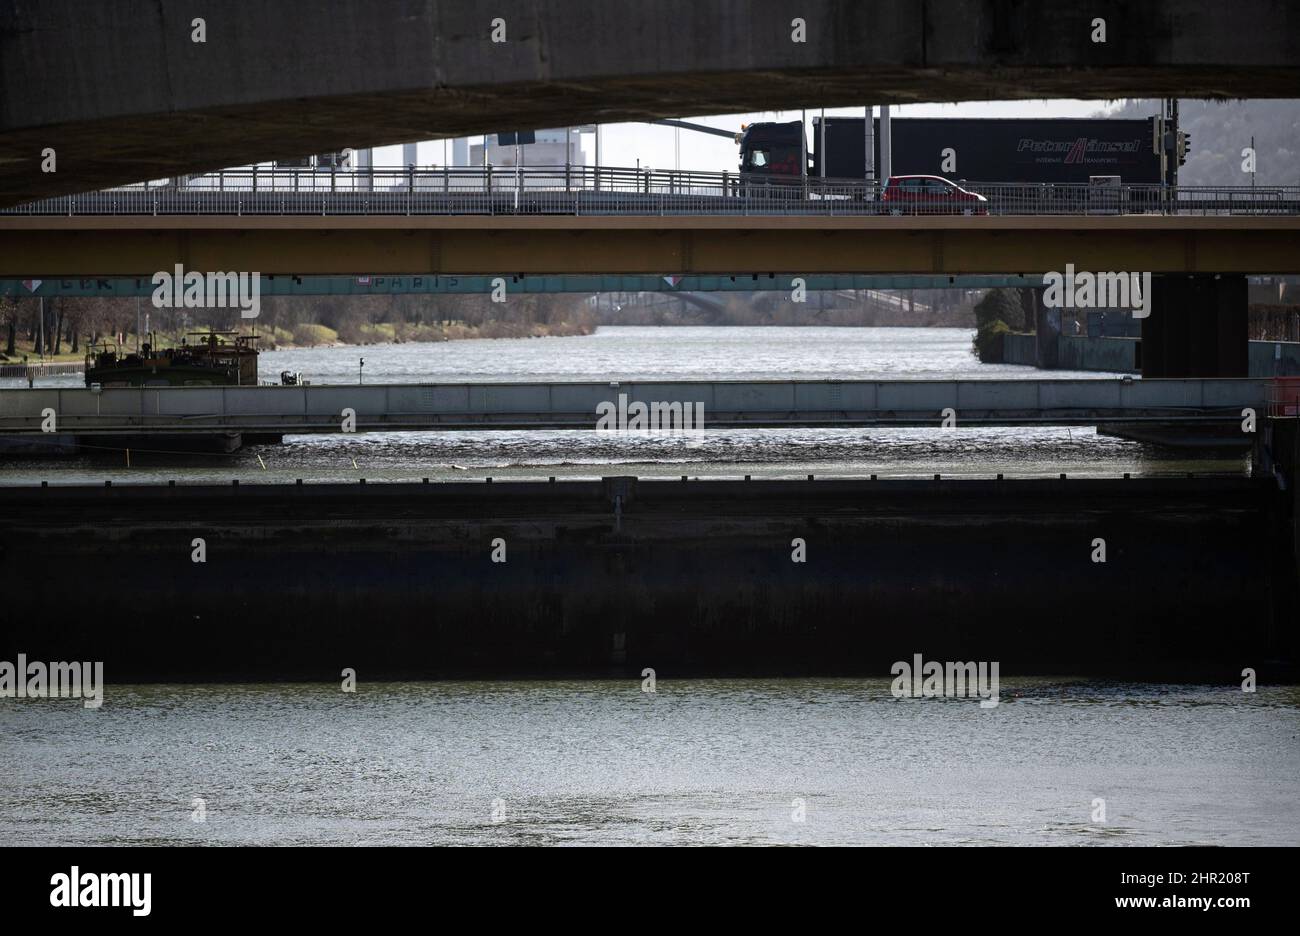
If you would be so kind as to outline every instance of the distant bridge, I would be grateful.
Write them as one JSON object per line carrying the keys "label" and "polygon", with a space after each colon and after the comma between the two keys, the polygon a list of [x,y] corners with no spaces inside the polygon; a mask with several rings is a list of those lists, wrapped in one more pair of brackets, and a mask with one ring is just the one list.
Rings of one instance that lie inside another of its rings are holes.
{"label": "distant bridge", "polygon": [[[663,292],[668,293],[790,291],[790,278],[754,274],[733,276],[576,275],[534,276],[507,275],[503,278],[510,293],[582,294]],[[262,276],[260,283],[261,296],[384,295],[482,295],[491,292],[493,277],[484,275],[344,276],[280,276]],[[860,274],[856,275],[811,275],[804,278],[807,291],[870,291],[942,289],[1041,288],[1042,277],[1010,275],[963,275],[957,276]],[[39,281],[10,279],[0,280],[0,296],[31,297],[149,297],[156,289],[149,276],[96,278],[53,278]]]}
{"label": "distant bridge", "polygon": [[1241,422],[1243,408],[1251,407],[1264,417],[1267,379],[1195,379],[1139,380],[1127,378],[934,381],[670,381],[425,384],[93,389],[65,388],[0,390],[0,435],[44,436],[42,425],[53,412],[55,432],[74,435],[209,434],[228,432],[266,434],[341,433],[350,410],[356,431],[527,429],[595,429],[601,404],[702,404],[704,428],[804,426],[937,426],[950,414],[959,426],[1037,425],[1088,425],[1112,421],[1227,425]]}

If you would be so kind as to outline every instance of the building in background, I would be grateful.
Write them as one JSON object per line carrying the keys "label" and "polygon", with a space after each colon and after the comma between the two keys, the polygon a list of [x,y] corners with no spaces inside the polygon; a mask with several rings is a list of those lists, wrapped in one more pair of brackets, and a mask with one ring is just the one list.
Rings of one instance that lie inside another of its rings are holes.
{"label": "building in background", "polygon": [[515,167],[518,159],[518,165],[535,167],[582,166],[586,164],[581,144],[581,133],[590,128],[549,129],[526,132],[519,135],[525,142],[517,144],[515,134],[489,134],[484,137],[485,143],[469,145],[469,165],[483,166],[486,146],[486,163],[494,167]]}

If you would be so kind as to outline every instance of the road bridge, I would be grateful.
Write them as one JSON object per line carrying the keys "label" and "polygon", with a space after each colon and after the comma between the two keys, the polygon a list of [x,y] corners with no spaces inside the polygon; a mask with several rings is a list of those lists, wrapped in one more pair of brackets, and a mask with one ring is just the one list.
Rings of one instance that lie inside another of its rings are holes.
{"label": "road bridge", "polygon": [[[603,0],[499,0],[492,7],[416,0],[334,0],[325,15],[304,15],[298,4],[249,5],[238,0],[133,0],[89,5],[76,0],[10,0],[0,12],[0,203],[338,149],[494,131],[817,106],[1031,98],[1291,97],[1300,83],[1297,13],[1287,0],[1148,0],[1144,3],[982,0],[805,0],[794,6],[779,0],[666,0],[645,5]],[[57,152],[57,172],[41,171],[46,149]]]}
{"label": "road bridge", "polygon": [[1099,186],[1083,183],[1054,184],[962,179],[961,188],[981,196],[982,201],[954,200],[951,188],[915,194],[902,200],[884,197],[878,182],[854,179],[738,174],[734,172],[572,166],[498,168],[491,167],[408,167],[401,169],[312,170],[252,167],[37,200],[1,210],[2,215],[90,216],[121,215],[508,215],[929,215],[974,214],[1023,215],[1207,214],[1224,215],[1300,215],[1300,186],[1167,186],[1139,183]]}
{"label": "road bridge", "polygon": [[678,404],[676,428],[683,426],[682,407],[691,403],[704,428],[804,426],[938,426],[950,414],[958,426],[1044,425],[1093,425],[1103,421],[1233,425],[1241,422],[1244,407],[1265,415],[1268,381],[1255,379],[1136,380],[1122,379],[905,380],[897,381],[652,381],[416,384],[158,388],[64,388],[0,390],[0,435],[92,435],[253,433],[271,435],[355,431],[538,429],[595,429],[602,407],[614,406],[626,426],[638,403],[652,410]]}
{"label": "road bridge", "polygon": [[193,216],[6,217],[0,220],[0,278],[148,276],[181,263],[188,270],[254,271],[288,275],[601,275],[636,274],[721,276],[851,274],[1030,274],[1063,269],[1071,262],[1079,270],[1142,270],[1157,273],[1278,273],[1293,270],[1300,241],[1300,216],[927,216],[889,217],[867,216],[337,216]]}

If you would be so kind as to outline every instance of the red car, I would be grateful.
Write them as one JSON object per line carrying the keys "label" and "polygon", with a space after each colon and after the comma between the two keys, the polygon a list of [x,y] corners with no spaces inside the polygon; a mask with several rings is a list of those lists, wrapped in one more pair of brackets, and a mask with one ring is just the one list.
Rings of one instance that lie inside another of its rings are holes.
{"label": "red car", "polygon": [[887,212],[894,215],[909,214],[947,214],[988,215],[988,200],[982,195],[968,191],[941,177],[928,175],[890,176],[881,197]]}

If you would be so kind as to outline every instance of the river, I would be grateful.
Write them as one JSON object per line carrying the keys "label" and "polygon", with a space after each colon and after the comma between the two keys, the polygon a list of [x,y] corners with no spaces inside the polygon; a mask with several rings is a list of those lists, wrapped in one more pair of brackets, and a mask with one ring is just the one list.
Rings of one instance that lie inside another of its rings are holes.
{"label": "river", "polygon": [[76,700],[0,700],[0,739],[7,779],[0,787],[0,844],[487,844],[1300,845],[1300,689],[1272,687],[1250,695],[1232,687],[1156,686],[1057,680],[1005,680],[998,707],[984,710],[975,700],[895,699],[886,680],[663,680],[648,694],[638,681],[365,684],[346,695],[337,685],[109,686],[102,709],[86,710]]}
{"label": "river", "polygon": [[[1176,686],[1066,679],[1003,679],[999,706],[984,709],[973,699],[894,699],[887,679],[674,680],[663,674],[651,694],[639,680],[367,683],[363,673],[355,694],[334,685],[114,685],[110,673],[103,708],[87,710],[74,700],[0,699],[0,751],[7,769],[0,791],[0,844],[574,844],[1207,845],[1300,844],[1300,691],[1294,687]],[[929,430],[721,430],[693,439],[600,439],[587,432],[394,433],[349,437],[295,437],[221,458],[138,454],[128,469],[117,454],[2,465],[6,483],[246,481],[564,476],[889,475],[1090,474],[1244,471],[1242,459],[1196,459],[1079,429],[960,429],[945,434]],[[280,351],[263,355],[263,375],[298,369],[314,382],[353,381],[362,356],[366,382],[456,380],[622,380],[662,376],[712,378],[1038,378],[1038,370],[977,364],[965,329],[604,328],[587,337]]]}

